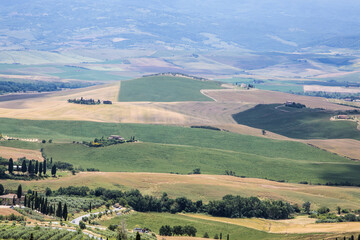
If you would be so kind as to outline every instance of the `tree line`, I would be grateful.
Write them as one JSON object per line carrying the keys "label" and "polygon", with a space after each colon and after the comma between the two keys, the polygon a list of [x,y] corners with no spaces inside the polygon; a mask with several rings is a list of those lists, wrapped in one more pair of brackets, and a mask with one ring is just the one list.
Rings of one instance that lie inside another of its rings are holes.
{"label": "tree line", "polygon": [[190,237],[195,237],[197,232],[197,229],[194,227],[189,225],[183,226],[179,225],[172,227],[168,225],[163,225],[159,230],[159,235],[162,236],[181,236],[186,235]]}
{"label": "tree line", "polygon": [[[27,173],[31,176],[37,175],[39,176],[46,175],[47,171],[47,161],[45,158],[43,162],[39,162],[38,160],[30,160],[24,159],[22,160],[21,169],[19,165],[14,165],[14,162],[12,158],[10,158],[8,164],[8,170],[9,174],[14,174],[14,171],[22,172],[23,174]],[[51,175],[54,176],[56,175],[57,168],[55,164],[50,163],[51,169]]]}
{"label": "tree line", "polygon": [[135,210],[141,212],[165,212],[176,213],[181,212],[206,213],[214,216],[235,218],[248,217],[248,218],[255,217],[271,219],[289,219],[294,212],[299,211],[297,206],[295,206],[283,201],[267,200],[261,200],[256,197],[245,197],[229,195],[224,196],[221,200],[211,201],[207,204],[203,204],[202,200],[193,201],[184,197],[179,197],[175,199],[169,198],[167,194],[164,192],[161,198],[148,195],[142,195],[139,190],[124,191],[116,190],[111,190],[99,187],[94,190],[91,190],[87,187],[78,187],[70,186],[66,188],[60,188],[56,191],[48,191],[53,195],[60,195],[91,196],[100,197],[106,201],[117,202],[124,206],[130,206]]}
{"label": "tree line", "polygon": [[71,89],[80,88],[90,86],[95,84],[90,83],[80,82],[52,82],[42,81],[24,82],[4,81],[0,81],[0,94],[8,93],[25,92],[42,92],[59,91],[66,88]]}

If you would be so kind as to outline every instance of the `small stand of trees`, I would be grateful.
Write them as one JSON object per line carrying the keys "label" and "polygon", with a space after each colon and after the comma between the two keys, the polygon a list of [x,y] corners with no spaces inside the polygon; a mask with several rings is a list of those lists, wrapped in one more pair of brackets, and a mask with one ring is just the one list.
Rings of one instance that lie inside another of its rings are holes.
{"label": "small stand of trees", "polygon": [[96,101],[93,99],[85,99],[82,97],[79,99],[68,99],[68,103],[82,104],[89,105],[96,105],[101,104],[101,101],[99,99]]}
{"label": "small stand of trees", "polygon": [[178,225],[178,226],[171,227],[168,225],[162,225],[159,231],[159,235],[164,236],[181,236],[186,235],[191,237],[195,237],[197,232],[197,229],[194,227],[189,225],[183,226]]}
{"label": "small stand of trees", "polygon": [[24,202],[24,206],[33,209],[31,210],[36,210],[46,215],[55,216],[59,218],[64,218],[62,219],[67,220],[68,214],[67,204],[65,203],[63,207],[61,202],[58,202],[57,208],[54,204],[49,203],[47,198],[42,196],[39,196],[37,192],[32,192],[32,194],[29,194],[25,195]]}

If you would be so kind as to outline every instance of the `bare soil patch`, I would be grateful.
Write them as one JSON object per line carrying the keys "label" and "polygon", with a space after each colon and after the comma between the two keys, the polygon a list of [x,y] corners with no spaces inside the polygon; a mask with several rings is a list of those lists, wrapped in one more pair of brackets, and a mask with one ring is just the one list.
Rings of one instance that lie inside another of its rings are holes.
{"label": "bare soil patch", "polygon": [[43,159],[40,151],[24,149],[14,148],[10,147],[6,147],[0,146],[0,157],[7,158],[7,159],[12,158],[15,160],[19,158],[25,157],[28,159],[32,159],[40,161],[43,161]]}
{"label": "bare soil patch", "polygon": [[297,95],[272,91],[260,90],[247,90],[225,89],[219,90],[204,90],[205,93],[213,98],[218,102],[227,102],[249,104],[261,104],[284,103],[287,101],[291,101],[298,102],[304,104],[308,107],[313,108],[322,108],[332,110],[349,110],[354,108],[347,106],[343,106],[328,102],[326,98],[313,97]]}

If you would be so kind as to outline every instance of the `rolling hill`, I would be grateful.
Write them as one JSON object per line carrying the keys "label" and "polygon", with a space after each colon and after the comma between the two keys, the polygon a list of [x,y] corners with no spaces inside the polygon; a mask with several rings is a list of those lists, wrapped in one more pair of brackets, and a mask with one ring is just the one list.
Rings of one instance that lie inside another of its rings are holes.
{"label": "rolling hill", "polygon": [[[126,138],[134,136],[143,143],[117,145],[103,148],[89,148],[82,145],[65,143],[61,144],[44,144],[32,143],[37,147],[41,146],[47,155],[55,158],[55,160],[69,162],[85,168],[97,168],[103,171],[172,172],[187,173],[198,167],[205,173],[222,174],[227,170],[234,170],[238,175],[296,182],[305,181],[311,181],[315,183],[338,182],[336,183],[349,182],[359,184],[358,173],[360,169],[359,163],[298,142],[273,140],[263,138],[218,131],[168,126],[136,124],[121,124],[67,121],[37,121],[6,119],[1,119],[0,128],[3,133],[11,136],[28,137],[43,139],[53,139],[57,142],[62,141],[70,142],[75,141],[92,140],[97,137],[119,134]],[[22,144],[16,141],[7,141],[0,144],[11,147],[13,146],[34,149],[31,143]],[[23,128],[18,128],[19,124]]]}
{"label": "rolling hill", "polygon": [[289,137],[303,139],[340,139],[347,138],[360,140],[360,131],[357,130],[357,123],[350,121],[331,121],[330,118],[339,114],[347,114],[343,112],[319,109],[301,108],[302,109],[297,108],[287,107],[280,104],[261,104],[250,109],[233,115],[233,117],[237,123],[274,132]]}
{"label": "rolling hill", "polygon": [[147,101],[160,102],[168,102],[191,101],[213,101],[199,92],[204,89],[220,89],[220,84],[213,81],[202,81],[181,77],[159,76],[154,76],[152,77],[146,77],[122,82],[121,85],[120,92],[118,100],[122,102]]}

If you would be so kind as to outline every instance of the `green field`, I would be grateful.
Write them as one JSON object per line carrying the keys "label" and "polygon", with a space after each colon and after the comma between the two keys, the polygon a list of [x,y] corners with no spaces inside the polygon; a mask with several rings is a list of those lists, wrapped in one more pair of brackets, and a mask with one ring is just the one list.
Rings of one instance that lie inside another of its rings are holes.
{"label": "green field", "polygon": [[183,226],[188,225],[194,226],[197,230],[197,237],[202,237],[206,231],[211,239],[216,234],[220,235],[221,232],[225,240],[228,233],[231,240],[241,240],[245,239],[249,240],[254,239],[254,240],[263,239],[304,239],[304,237],[310,235],[291,234],[293,235],[285,234],[273,234],[232,224],[228,224],[209,220],[205,220],[182,215],[165,213],[134,213],[126,215],[119,216],[109,220],[101,222],[102,225],[119,224],[123,221],[125,222],[127,227],[131,229],[137,227],[146,227],[157,233],[162,225],[168,225],[172,226],[179,225]]}
{"label": "green field", "polygon": [[274,140],[251,136],[209,130],[157,125],[101,123],[90,122],[44,121],[1,119],[0,124],[0,132],[12,136],[45,139],[53,139],[57,142],[62,141],[74,141],[91,140],[97,137],[119,134],[126,138],[134,136],[144,143],[130,143],[102,148],[89,148],[80,144],[58,143],[46,144],[28,143],[16,141],[1,142],[0,145],[32,149],[43,147],[48,157],[52,157],[57,161],[64,161],[72,163],[77,166],[98,168],[103,171],[169,172],[189,173],[195,168],[200,167],[203,173],[223,174],[225,170],[233,170],[239,175],[280,180],[286,180],[294,182],[307,181],[324,183],[329,181],[334,182],[343,182],[347,181],[359,184],[360,180],[358,173],[360,169],[359,163],[298,142]]}
{"label": "green field", "polygon": [[166,102],[189,101],[213,101],[199,92],[202,89],[219,89],[220,87],[219,83],[211,81],[205,81],[195,80],[187,78],[162,76],[156,76],[154,77],[146,77],[128,81],[123,81],[121,84],[120,92],[118,100],[122,102],[143,101]]}
{"label": "green field", "polygon": [[234,119],[240,124],[247,125],[253,127],[267,130],[289,137],[303,139],[338,139],[347,138],[360,140],[360,131],[357,130],[357,123],[349,121],[330,121],[330,118],[341,113],[337,112],[317,109],[301,108],[303,109],[282,106],[278,104],[270,104],[268,105],[258,105],[251,109],[233,115]]}

